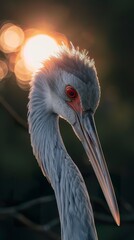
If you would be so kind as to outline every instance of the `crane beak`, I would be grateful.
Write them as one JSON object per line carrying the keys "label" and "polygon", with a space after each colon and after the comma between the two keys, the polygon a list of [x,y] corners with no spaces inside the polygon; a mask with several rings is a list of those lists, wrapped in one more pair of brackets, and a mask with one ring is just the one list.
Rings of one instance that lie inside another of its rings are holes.
{"label": "crane beak", "polygon": [[93,168],[101,187],[112,214],[114,219],[118,226],[120,225],[120,217],[117,203],[116,198],[111,180],[105,160],[99,140],[93,116],[89,111],[85,112],[84,112],[79,115],[77,113],[77,120],[73,126],[74,130],[80,139],[83,145],[89,160]]}

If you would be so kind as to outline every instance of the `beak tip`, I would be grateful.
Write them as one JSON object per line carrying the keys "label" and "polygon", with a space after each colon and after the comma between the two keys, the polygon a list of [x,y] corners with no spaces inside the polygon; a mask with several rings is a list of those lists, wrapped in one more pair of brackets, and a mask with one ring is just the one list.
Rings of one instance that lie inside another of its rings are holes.
{"label": "beak tip", "polygon": [[115,221],[118,226],[120,226],[120,215],[118,211],[115,217]]}

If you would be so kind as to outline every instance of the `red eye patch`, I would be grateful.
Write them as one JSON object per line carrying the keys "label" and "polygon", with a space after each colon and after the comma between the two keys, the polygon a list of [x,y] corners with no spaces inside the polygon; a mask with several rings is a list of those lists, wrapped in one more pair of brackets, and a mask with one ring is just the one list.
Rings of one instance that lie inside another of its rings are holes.
{"label": "red eye patch", "polygon": [[71,86],[70,85],[66,86],[65,92],[66,90],[66,95],[71,99],[75,99],[78,95],[77,91]]}
{"label": "red eye patch", "polygon": [[77,112],[82,112],[82,108],[80,100],[80,97],[76,90],[71,86],[69,85],[67,85],[65,89],[66,94],[70,99],[72,101],[67,101],[68,105],[74,110]]}

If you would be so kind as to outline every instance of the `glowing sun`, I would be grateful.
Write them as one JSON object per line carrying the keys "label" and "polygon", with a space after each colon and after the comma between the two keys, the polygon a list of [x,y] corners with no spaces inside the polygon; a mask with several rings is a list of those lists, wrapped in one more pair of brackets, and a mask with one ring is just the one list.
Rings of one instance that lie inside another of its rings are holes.
{"label": "glowing sun", "polygon": [[51,37],[47,35],[43,34],[39,34],[37,35],[32,37],[27,40],[22,50],[22,55],[24,59],[25,63],[27,67],[30,71],[35,71],[42,66],[42,62],[46,59],[48,59],[50,56],[51,55],[57,52],[59,48],[59,46],[55,40]]}

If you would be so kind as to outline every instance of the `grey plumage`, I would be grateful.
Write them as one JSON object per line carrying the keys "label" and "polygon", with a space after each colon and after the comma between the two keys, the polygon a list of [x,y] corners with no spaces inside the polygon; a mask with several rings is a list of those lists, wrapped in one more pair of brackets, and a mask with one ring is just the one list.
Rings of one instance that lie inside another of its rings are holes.
{"label": "grey plumage", "polygon": [[62,240],[97,240],[97,235],[95,227],[93,213],[86,187],[82,175],[68,154],[61,139],[58,122],[59,117],[61,117],[68,121],[72,126],[79,138],[83,141],[80,127],[77,123],[78,117],[71,107],[68,106],[67,101],[71,101],[65,93],[65,89],[67,85],[73,86],[77,91],[80,96],[80,103],[83,108],[83,114],[89,111],[93,113],[98,106],[100,95],[100,88],[95,67],[93,61],[88,58],[86,52],[82,52],[73,48],[69,49],[64,46],[57,55],[52,57],[44,63],[44,67],[38,71],[31,82],[31,88],[29,96],[28,115],[29,130],[31,138],[31,142],[35,156],[44,174],[48,179],[54,189],[58,207],[61,224],[61,232]]}

